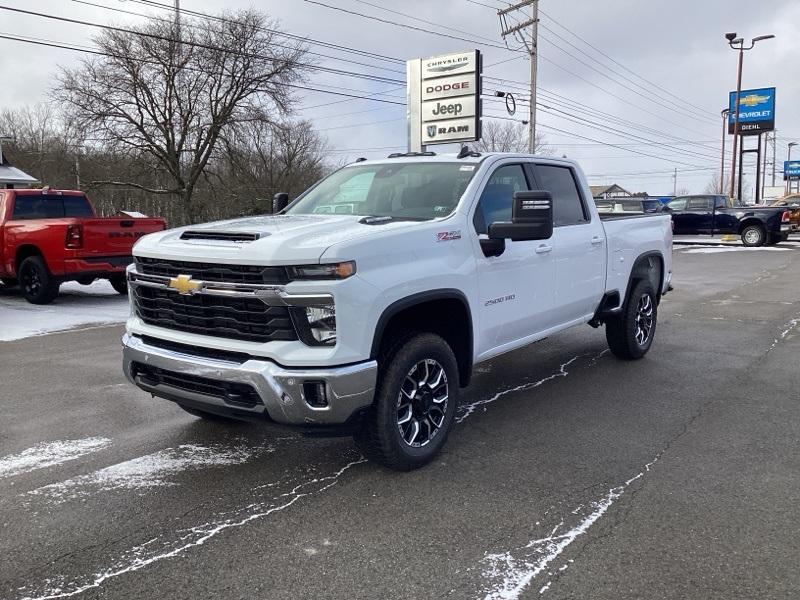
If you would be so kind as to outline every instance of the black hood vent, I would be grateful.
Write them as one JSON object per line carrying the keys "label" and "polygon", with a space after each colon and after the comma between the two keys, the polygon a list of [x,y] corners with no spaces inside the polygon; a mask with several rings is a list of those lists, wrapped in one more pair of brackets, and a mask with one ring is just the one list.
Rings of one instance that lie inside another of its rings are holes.
{"label": "black hood vent", "polygon": [[258,233],[234,232],[222,232],[210,230],[196,230],[194,231],[184,231],[180,237],[181,240],[210,240],[236,242],[250,242],[258,240],[262,235]]}

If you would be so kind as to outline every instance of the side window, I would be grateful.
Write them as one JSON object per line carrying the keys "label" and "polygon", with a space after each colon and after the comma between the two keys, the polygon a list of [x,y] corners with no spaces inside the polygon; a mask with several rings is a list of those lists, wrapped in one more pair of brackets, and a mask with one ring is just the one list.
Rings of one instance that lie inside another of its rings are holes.
{"label": "side window", "polygon": [[511,220],[513,195],[515,191],[525,191],[530,189],[528,185],[522,165],[518,164],[501,166],[493,172],[482,193],[477,206],[473,222],[478,234],[486,234],[488,230],[488,225],[494,222]]}
{"label": "side window", "polygon": [[709,198],[695,198],[689,200],[687,210],[711,210],[711,204],[712,200]]}
{"label": "side window", "polygon": [[542,189],[550,192],[553,198],[554,226],[563,226],[584,223],[588,221],[579,190],[571,169],[566,167],[543,165],[536,165],[537,178]]}
{"label": "side window", "polygon": [[12,220],[25,220],[55,218],[60,218],[64,216],[64,208],[62,200],[60,196],[49,196],[41,194],[34,194],[22,195],[18,194],[15,199]]}
{"label": "side window", "polygon": [[719,209],[720,208],[727,208],[728,206],[727,199],[724,197],[716,197],[714,201],[714,207]]}
{"label": "side window", "polygon": [[69,217],[74,217],[78,218],[83,217],[94,217],[92,208],[88,200],[85,196],[77,196],[65,195],[62,197],[64,208],[64,216]]}

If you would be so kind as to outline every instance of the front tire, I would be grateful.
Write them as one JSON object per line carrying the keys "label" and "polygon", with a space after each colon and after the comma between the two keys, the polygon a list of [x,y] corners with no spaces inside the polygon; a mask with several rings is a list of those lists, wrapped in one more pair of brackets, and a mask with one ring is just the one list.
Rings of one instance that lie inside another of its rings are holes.
{"label": "front tire", "polygon": [[58,295],[60,284],[50,273],[42,257],[40,256],[32,256],[25,259],[20,266],[18,275],[19,277],[19,284],[27,301],[33,304],[48,304],[54,300]]}
{"label": "front tire", "polygon": [[758,225],[749,225],[743,229],[741,233],[741,239],[744,246],[749,247],[758,247],[763,246],[766,240],[766,234],[763,228]]}
{"label": "front tire", "polygon": [[612,353],[619,358],[627,360],[633,360],[641,358],[649,351],[655,335],[657,323],[657,304],[656,295],[652,285],[649,280],[640,280],[633,288],[620,314],[613,317],[606,322],[606,336],[609,347]]}
{"label": "front tire", "polygon": [[126,274],[116,274],[109,277],[109,281],[112,287],[118,294],[123,295],[128,295],[128,290]]}
{"label": "front tire", "polygon": [[354,436],[357,445],[368,458],[393,470],[408,471],[421,467],[433,460],[443,447],[452,428],[459,397],[459,377],[457,361],[451,347],[439,336],[428,332],[405,337],[382,354],[378,364],[380,369],[376,397],[361,426]]}

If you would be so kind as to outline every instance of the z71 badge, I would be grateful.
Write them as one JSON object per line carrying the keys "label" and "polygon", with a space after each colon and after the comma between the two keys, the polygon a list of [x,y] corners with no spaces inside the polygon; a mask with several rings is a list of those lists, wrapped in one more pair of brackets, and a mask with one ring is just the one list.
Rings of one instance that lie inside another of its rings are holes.
{"label": "z71 badge", "polygon": [[455,231],[443,232],[437,232],[437,242],[452,241],[461,239],[461,233],[460,229]]}

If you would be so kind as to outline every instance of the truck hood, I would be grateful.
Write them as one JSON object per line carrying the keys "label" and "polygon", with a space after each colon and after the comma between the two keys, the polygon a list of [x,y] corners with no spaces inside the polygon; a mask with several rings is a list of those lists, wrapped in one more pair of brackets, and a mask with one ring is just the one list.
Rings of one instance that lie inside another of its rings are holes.
{"label": "truck hood", "polygon": [[[189,226],[149,235],[141,239],[134,248],[134,255],[158,258],[237,264],[263,264],[278,265],[319,262],[321,256],[331,246],[368,236],[376,236],[387,231],[413,227],[420,223],[408,221],[389,222],[372,225],[360,223],[362,216],[344,215],[268,215]],[[224,238],[225,234],[248,234],[258,238],[251,241],[234,241]],[[183,234],[200,232],[204,239],[182,239]]]}

